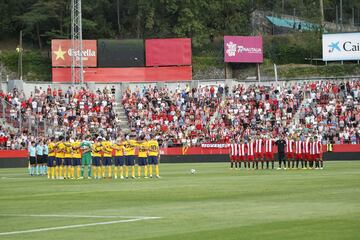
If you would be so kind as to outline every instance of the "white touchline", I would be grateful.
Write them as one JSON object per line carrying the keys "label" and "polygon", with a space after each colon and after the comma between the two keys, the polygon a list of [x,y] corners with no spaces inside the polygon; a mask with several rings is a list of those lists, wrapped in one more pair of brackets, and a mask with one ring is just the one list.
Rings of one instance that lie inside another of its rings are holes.
{"label": "white touchline", "polygon": [[0,214],[0,216],[17,217],[49,217],[68,218],[124,218],[135,219],[133,218],[140,219],[156,219],[160,217],[156,217],[136,216],[124,216],[104,215],[72,215],[52,214]]}
{"label": "white touchline", "polygon": [[131,222],[139,221],[144,220],[154,219],[158,219],[159,218],[151,217],[143,217],[145,218],[140,218],[121,220],[111,221],[92,223],[86,224],[68,225],[55,227],[43,228],[33,229],[17,231],[9,232],[4,232],[0,233],[0,236],[11,235],[26,233],[42,232],[56,230],[68,229],[75,228],[80,228],[92,226],[105,225],[120,223]]}

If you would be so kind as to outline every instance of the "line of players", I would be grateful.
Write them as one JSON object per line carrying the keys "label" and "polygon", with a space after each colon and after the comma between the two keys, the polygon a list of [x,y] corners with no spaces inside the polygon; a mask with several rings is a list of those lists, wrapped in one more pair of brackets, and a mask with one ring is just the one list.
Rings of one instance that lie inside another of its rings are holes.
{"label": "line of players", "polygon": [[271,163],[271,168],[274,169],[274,162],[275,162],[273,149],[276,144],[278,148],[278,169],[300,169],[298,168],[307,169],[313,168],[322,170],[324,165],[322,156],[323,154],[321,141],[315,136],[313,139],[312,137],[302,141],[298,135],[288,137],[285,141],[281,135],[279,139],[275,140],[266,135],[264,138],[257,136],[252,139],[251,138],[246,141],[240,138],[237,143],[234,139],[229,145],[230,166],[232,169],[237,168],[241,168],[241,164],[246,169],[259,169],[259,162],[261,165],[261,169],[269,169]]}
{"label": "line of players", "polygon": [[61,135],[58,139],[50,138],[45,146],[48,151],[46,155],[39,156],[36,150],[38,146],[43,145],[41,140],[36,147],[34,141],[29,148],[30,162],[31,169],[29,174],[34,175],[35,170],[39,165],[43,166],[47,162],[47,175],[49,179],[81,179],[85,177],[84,172],[87,166],[87,178],[112,178],[117,179],[118,177],[122,179],[129,177],[129,170],[131,170],[131,177],[136,179],[135,172],[135,160],[137,160],[138,169],[137,176],[139,179],[143,170],[144,178],[153,177],[153,165],[155,169],[155,177],[160,178],[159,171],[159,147],[158,143],[154,138],[149,136],[148,138],[142,137],[137,140],[133,137],[129,135],[126,139],[118,138],[115,142],[111,142],[108,138],[94,138],[92,142],[90,136],[88,136],[82,140],[72,140],[68,137],[64,139]]}

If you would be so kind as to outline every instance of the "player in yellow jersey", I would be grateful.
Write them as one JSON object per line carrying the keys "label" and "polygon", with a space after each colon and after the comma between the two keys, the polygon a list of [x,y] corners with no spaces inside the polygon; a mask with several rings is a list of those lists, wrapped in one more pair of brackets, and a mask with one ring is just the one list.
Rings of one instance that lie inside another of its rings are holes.
{"label": "player in yellow jersey", "polygon": [[95,179],[100,179],[101,177],[101,168],[102,148],[100,139],[95,138],[92,147],[92,159],[93,171],[93,175]]}
{"label": "player in yellow jersey", "polygon": [[114,178],[117,179],[118,169],[119,167],[120,171],[120,178],[123,179],[124,179],[123,173],[124,159],[124,143],[122,140],[122,138],[118,138],[116,142],[112,144],[112,148],[115,150],[114,157]]}
{"label": "player in yellow jersey", "polygon": [[54,166],[55,156],[56,153],[55,148],[54,137],[53,137],[49,139],[47,143],[48,149],[48,161],[47,159],[48,170],[47,175],[48,173],[48,179],[55,179],[55,164]]}
{"label": "player in yellow jersey", "polygon": [[63,174],[63,166],[65,150],[65,146],[63,140],[63,136],[60,136],[58,140],[60,140],[56,143],[55,148],[56,146],[56,154],[55,152],[56,160],[56,165],[55,169],[56,173],[55,174],[57,179],[62,179],[63,177],[62,172]]}
{"label": "player in yellow jersey", "polygon": [[70,141],[70,137],[67,136],[65,141],[64,143],[65,147],[64,162],[64,179],[70,179],[71,177],[72,158],[73,151],[72,146]]}
{"label": "player in yellow jersey", "polygon": [[145,137],[141,137],[139,142],[138,143],[138,178],[142,177],[141,176],[141,171],[142,165],[144,168],[144,177],[147,178],[147,166],[148,148],[148,142],[143,138]]}
{"label": "player in yellow jersey", "polygon": [[113,150],[112,145],[108,136],[106,136],[105,141],[102,142],[103,161],[102,172],[102,177],[105,178],[106,176],[106,168],[108,168],[108,177],[111,178],[112,176],[112,156]]}
{"label": "player in yellow jersey", "polygon": [[131,177],[134,178],[135,178],[135,149],[137,145],[137,142],[133,139],[134,137],[129,135],[128,134],[127,139],[124,143],[125,151],[125,167],[126,165],[125,173],[125,177],[128,178],[129,174],[129,167],[131,167]]}
{"label": "player in yellow jersey", "polygon": [[77,140],[71,143],[71,144],[73,151],[73,155],[71,173],[71,178],[75,178],[75,167],[76,169],[76,178],[78,179],[80,178],[81,166],[81,154],[80,150],[81,142],[78,138]]}
{"label": "player in yellow jersey", "polygon": [[159,151],[159,146],[157,141],[152,134],[151,137],[150,141],[148,141],[148,158],[149,170],[150,178],[152,178],[152,170],[153,164],[155,167],[156,177],[159,178],[160,178],[159,171],[159,156],[160,158]]}

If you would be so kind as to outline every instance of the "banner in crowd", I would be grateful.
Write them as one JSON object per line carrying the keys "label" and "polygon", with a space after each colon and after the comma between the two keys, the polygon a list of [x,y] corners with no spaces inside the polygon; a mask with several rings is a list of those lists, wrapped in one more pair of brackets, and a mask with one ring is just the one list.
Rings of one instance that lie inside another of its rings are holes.
{"label": "banner in crowd", "polygon": [[169,39],[145,39],[146,62],[146,66],[172,66],[191,65],[192,57],[191,38],[173,38]]}
{"label": "banner in crowd", "polygon": [[353,60],[360,60],[360,32],[356,32],[354,33],[350,33],[328,34],[323,34],[322,44],[323,56],[323,61],[330,61]]}
{"label": "banner in crowd", "polygon": [[263,63],[263,45],[261,36],[224,36],[224,58],[225,62],[231,62],[252,63]]}
{"label": "banner in crowd", "polygon": [[59,40],[55,39],[51,41],[52,57],[52,67],[71,67],[72,56],[75,55],[79,60],[78,56],[82,56],[83,62],[83,66],[88,67],[97,67],[97,45],[96,40],[83,40],[82,53],[78,51],[74,51],[72,47],[72,40]]}

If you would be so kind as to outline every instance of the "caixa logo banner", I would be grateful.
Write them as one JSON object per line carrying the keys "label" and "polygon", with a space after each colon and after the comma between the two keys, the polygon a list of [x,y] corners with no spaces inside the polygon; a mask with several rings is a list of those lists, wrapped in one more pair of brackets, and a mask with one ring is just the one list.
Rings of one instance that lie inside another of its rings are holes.
{"label": "caixa logo banner", "polygon": [[353,60],[360,60],[360,31],[355,33],[350,33],[328,34],[323,34],[322,49],[323,47],[323,61],[330,61]]}
{"label": "caixa logo banner", "polygon": [[58,40],[54,39],[52,42],[52,67],[67,67],[71,66],[72,56],[74,56],[77,58],[74,60],[79,60],[80,55],[82,58],[84,67],[97,67],[97,45],[96,40],[82,40],[82,51],[77,50],[75,51],[72,47],[72,40]]}

